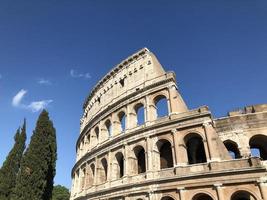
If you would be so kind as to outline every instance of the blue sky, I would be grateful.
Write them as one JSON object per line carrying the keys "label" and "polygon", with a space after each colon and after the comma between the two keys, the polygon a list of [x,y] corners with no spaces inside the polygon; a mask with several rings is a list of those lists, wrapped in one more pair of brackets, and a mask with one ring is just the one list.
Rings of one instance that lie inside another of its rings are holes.
{"label": "blue sky", "polygon": [[[147,47],[155,53],[166,70],[175,71],[181,93],[189,108],[195,108],[202,105],[208,105],[215,116],[223,116],[231,110],[253,104],[267,103],[266,83],[267,79],[267,1],[262,0],[210,1],[174,1],[170,0],[144,1],[95,0],[81,1],[17,1],[0,0],[0,7],[0,154],[0,163],[2,163],[13,144],[13,136],[18,126],[22,124],[24,116],[27,120],[27,129],[28,143],[41,108],[46,105],[57,131],[58,151],[57,173],[55,183],[70,187],[71,183],[70,172],[75,160],[75,143],[79,133],[79,120],[82,113],[82,105],[90,90],[99,79],[120,61],[143,47]],[[16,100],[12,101],[17,94]]]}

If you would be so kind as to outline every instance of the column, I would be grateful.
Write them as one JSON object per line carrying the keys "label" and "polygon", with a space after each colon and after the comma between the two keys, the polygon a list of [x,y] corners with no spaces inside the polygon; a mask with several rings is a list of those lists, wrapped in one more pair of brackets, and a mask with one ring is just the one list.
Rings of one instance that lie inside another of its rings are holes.
{"label": "column", "polygon": [[214,141],[216,141],[215,135],[216,133],[214,129],[211,124],[211,122],[208,122],[203,124],[204,129],[207,142],[208,150],[209,150],[210,160],[212,161],[216,161],[220,160],[220,158],[218,153],[217,144],[214,144]]}
{"label": "column", "polygon": [[151,146],[152,139],[150,137],[146,137],[146,170],[147,178],[152,178],[153,166],[153,157],[152,157],[153,155],[152,150],[153,152],[152,145]]}
{"label": "column", "polygon": [[186,192],[184,187],[181,187],[177,188],[177,190],[179,194],[179,200],[186,200],[185,197],[185,192]]}
{"label": "column", "polygon": [[95,168],[94,177],[93,186],[97,185],[98,169],[98,157],[96,157],[95,160]]}
{"label": "column", "polygon": [[214,184],[215,190],[216,188],[217,196],[218,200],[225,200],[223,190],[222,184],[220,183],[216,183],[218,184]]}
{"label": "column", "polygon": [[261,195],[263,200],[267,200],[267,180],[260,180],[259,182],[258,180],[258,184],[260,191]]}
{"label": "column", "polygon": [[177,164],[177,149],[176,151],[177,147],[176,141],[177,143],[176,139],[175,141],[176,129],[172,129],[171,131],[173,143],[172,144],[172,148],[173,158],[173,162],[174,168]]}

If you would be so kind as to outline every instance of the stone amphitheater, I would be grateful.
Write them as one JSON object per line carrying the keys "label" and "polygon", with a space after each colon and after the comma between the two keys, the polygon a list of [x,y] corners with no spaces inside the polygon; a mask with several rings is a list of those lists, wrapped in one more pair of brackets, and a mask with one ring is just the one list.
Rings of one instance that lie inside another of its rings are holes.
{"label": "stone amphitheater", "polygon": [[144,48],[121,62],[99,81],[90,93],[83,106],[84,111],[80,123],[80,134],[76,143],[77,159],[71,173],[72,179],[71,200],[226,200],[267,200],[267,139],[267,104],[248,106],[243,109],[231,112],[226,117],[214,119],[206,105],[195,109],[188,109],[179,92],[176,82],[174,73],[165,71],[153,53]]}

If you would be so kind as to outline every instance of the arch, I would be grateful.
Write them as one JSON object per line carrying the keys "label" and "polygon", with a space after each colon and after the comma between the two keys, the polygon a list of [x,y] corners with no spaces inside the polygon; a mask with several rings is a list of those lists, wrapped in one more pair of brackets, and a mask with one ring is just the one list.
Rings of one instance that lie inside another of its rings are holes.
{"label": "arch", "polygon": [[256,199],[250,192],[243,190],[239,191],[238,191],[232,194],[231,199],[232,200],[256,200]]}
{"label": "arch", "polygon": [[138,174],[146,172],[146,160],[145,151],[143,147],[139,145],[137,146],[133,149],[136,159],[135,166],[135,172]]}
{"label": "arch", "polygon": [[231,140],[227,140],[223,142],[230,155],[233,159],[236,159],[241,158],[240,152],[238,147],[237,143]]}
{"label": "arch", "polygon": [[173,167],[173,160],[172,151],[172,147],[171,143],[167,140],[166,139],[162,139],[157,142],[157,146],[160,158],[160,169],[170,168]]}
{"label": "arch", "polygon": [[89,168],[90,172],[89,171],[88,183],[88,187],[91,187],[92,186],[94,182],[95,172],[95,167],[94,163],[92,163]]}
{"label": "arch", "polygon": [[160,199],[162,200],[176,200],[170,196],[165,196]]}
{"label": "arch", "polygon": [[189,133],[184,139],[184,143],[185,141],[187,151],[188,163],[191,164],[203,163],[207,162],[205,151],[205,150],[202,137],[199,134],[195,133]]}
{"label": "arch", "polygon": [[111,137],[112,135],[112,127],[111,122],[109,119],[105,121],[105,128],[107,132],[108,137]]}
{"label": "arch", "polygon": [[213,200],[213,198],[209,195],[205,193],[198,193],[200,194],[196,194],[192,199],[193,200]]}
{"label": "arch", "polygon": [[259,134],[257,135],[255,135],[250,138],[249,143],[251,151],[252,156],[256,156],[260,157],[264,160],[267,160],[267,136]]}
{"label": "arch", "polygon": [[166,96],[162,95],[159,95],[154,98],[154,103],[156,110],[156,115],[157,117],[155,118],[165,117],[163,116],[168,116],[169,112],[168,114],[168,102]]}
{"label": "arch", "polygon": [[124,175],[124,157],[122,153],[121,152],[117,152],[115,155],[114,171],[115,169],[114,174],[116,179],[122,178]]}
{"label": "arch", "polygon": [[145,114],[144,105],[141,103],[139,103],[135,105],[134,108],[136,115],[136,122],[137,126],[141,125],[145,123]]}
{"label": "arch", "polygon": [[85,178],[86,174],[86,170],[85,166],[82,170],[82,173],[80,186],[80,190],[83,190],[85,188],[85,184],[86,176]]}
{"label": "arch", "polygon": [[99,128],[97,127],[92,131],[91,136],[91,143],[92,147],[94,147],[98,144],[99,140]]}
{"label": "arch", "polygon": [[106,158],[102,158],[101,161],[101,165],[99,169],[99,182],[102,183],[106,182],[107,181],[108,165]]}
{"label": "arch", "polygon": [[122,112],[119,112],[118,117],[120,124],[120,132],[124,132],[126,128],[126,115],[124,111],[120,111]]}

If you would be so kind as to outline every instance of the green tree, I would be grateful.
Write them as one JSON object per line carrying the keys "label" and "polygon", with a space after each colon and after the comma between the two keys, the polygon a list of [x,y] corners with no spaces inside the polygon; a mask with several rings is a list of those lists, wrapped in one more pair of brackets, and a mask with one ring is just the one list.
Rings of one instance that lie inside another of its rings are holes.
{"label": "green tree", "polygon": [[65,187],[60,185],[58,185],[54,186],[54,187],[52,195],[52,200],[69,200],[70,196],[69,190]]}
{"label": "green tree", "polygon": [[21,165],[21,169],[18,174],[16,185],[12,199],[15,200],[50,200],[52,197],[53,184],[53,180],[55,175],[55,171],[57,155],[56,132],[52,122],[49,118],[49,113],[45,110],[43,110],[38,118],[35,130],[33,132],[30,143],[22,159]]}
{"label": "green tree", "polygon": [[15,186],[17,174],[20,168],[20,164],[23,153],[25,148],[26,134],[26,123],[24,119],[24,123],[22,129],[19,128],[16,133],[14,137],[15,143],[12,149],[9,153],[0,170],[0,200],[9,200],[11,197],[12,192]]}

